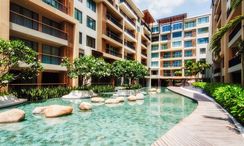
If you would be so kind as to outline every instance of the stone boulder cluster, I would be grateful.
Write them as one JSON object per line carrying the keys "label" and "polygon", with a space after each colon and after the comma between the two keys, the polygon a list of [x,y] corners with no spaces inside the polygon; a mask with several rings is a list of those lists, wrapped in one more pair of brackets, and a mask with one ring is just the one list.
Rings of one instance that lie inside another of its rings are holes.
{"label": "stone boulder cluster", "polygon": [[[34,114],[44,115],[47,118],[54,118],[68,115],[72,114],[73,110],[73,107],[71,106],[55,105],[51,105],[49,106],[37,107],[31,112]],[[79,108],[80,110],[84,111],[88,111],[92,110],[93,107],[91,103],[97,104],[116,105],[117,105],[126,101],[126,98],[124,97],[120,97],[105,99],[101,97],[93,97],[91,98],[91,102],[92,103],[84,102],[80,103]],[[23,110],[17,109],[12,109],[4,112],[0,113],[0,123],[10,123],[19,122],[25,119],[25,113]],[[132,102],[143,101],[144,99],[144,94],[140,93],[139,93],[134,96],[135,95],[131,95],[127,98],[128,102]],[[155,89],[149,89],[148,93],[159,93],[160,91],[161,90]]]}

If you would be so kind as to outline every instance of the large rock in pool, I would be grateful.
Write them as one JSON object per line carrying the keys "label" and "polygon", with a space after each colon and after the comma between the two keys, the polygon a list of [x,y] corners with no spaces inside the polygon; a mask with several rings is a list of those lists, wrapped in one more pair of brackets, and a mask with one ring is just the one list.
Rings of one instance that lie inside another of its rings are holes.
{"label": "large rock in pool", "polygon": [[99,97],[93,97],[95,98],[91,98],[91,102],[96,103],[101,103],[105,101],[103,98]]}
{"label": "large rock in pool", "polygon": [[137,95],[136,93],[136,99],[139,100],[143,100],[144,99],[144,95],[142,93],[138,93]]}
{"label": "large rock in pool", "polygon": [[91,110],[92,109],[92,105],[91,104],[86,102],[82,102],[79,106],[80,110]]}
{"label": "large rock in pool", "polygon": [[148,92],[156,92],[158,90],[155,88],[150,88],[152,89],[148,89]]}
{"label": "large rock in pool", "polygon": [[37,107],[31,112],[34,114],[43,114],[46,108],[47,110],[48,106],[44,106],[46,107]]}
{"label": "large rock in pool", "polygon": [[125,100],[125,98],[123,97],[117,97],[116,99],[120,102],[124,102]]}
{"label": "large rock in pool", "polygon": [[11,123],[18,122],[24,119],[25,117],[25,112],[19,109],[13,109],[0,113],[0,123]]}
{"label": "large rock in pool", "polygon": [[128,101],[136,101],[137,100],[136,96],[132,95],[131,94],[128,98]]}
{"label": "large rock in pool", "polygon": [[105,102],[105,104],[116,104],[120,103],[120,101],[114,98],[115,99],[110,98],[112,99],[107,99]]}
{"label": "large rock in pool", "polygon": [[70,106],[53,105],[52,105],[50,106],[48,106],[44,111],[44,113],[45,117],[49,118],[53,118],[62,116],[72,114],[73,108]]}

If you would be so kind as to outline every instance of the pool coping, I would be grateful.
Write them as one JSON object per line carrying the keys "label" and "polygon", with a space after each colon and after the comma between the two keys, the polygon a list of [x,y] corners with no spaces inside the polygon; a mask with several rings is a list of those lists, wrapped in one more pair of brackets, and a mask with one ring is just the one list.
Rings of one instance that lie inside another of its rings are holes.
{"label": "pool coping", "polygon": [[179,94],[196,101],[198,105],[194,111],[189,115],[183,119],[165,134],[153,143],[152,146],[165,146],[163,145],[171,146],[178,145],[176,146],[192,145],[196,146],[209,145],[207,146],[216,145],[244,145],[244,139],[242,133],[238,133],[236,129],[241,130],[238,128],[236,128],[235,121],[233,125],[233,123],[229,121],[229,119],[233,120],[227,111],[220,106],[210,97],[204,94],[181,87],[166,87],[171,91],[177,94]]}

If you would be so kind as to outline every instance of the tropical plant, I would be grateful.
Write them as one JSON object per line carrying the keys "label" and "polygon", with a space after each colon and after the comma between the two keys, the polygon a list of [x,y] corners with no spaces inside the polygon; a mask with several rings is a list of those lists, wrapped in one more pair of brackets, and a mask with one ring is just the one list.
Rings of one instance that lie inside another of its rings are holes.
{"label": "tropical plant", "polygon": [[237,46],[238,51],[236,55],[241,57],[242,70],[241,77],[242,81],[241,82],[243,87],[244,85],[244,40],[243,40],[239,42],[238,47]]}
{"label": "tropical plant", "polygon": [[96,58],[92,56],[82,56],[84,57],[76,58],[72,63],[68,58],[64,58],[62,64],[60,65],[67,67],[68,72],[68,76],[71,78],[75,78],[82,77],[83,81],[82,83],[83,85],[87,85],[88,84],[88,80],[92,77],[90,76],[103,77],[110,76],[111,74],[111,65],[105,62],[104,59],[100,58]]}
{"label": "tropical plant", "polygon": [[212,65],[208,64],[204,61],[200,61],[194,62],[191,60],[187,61],[186,60],[185,66],[186,72],[184,72],[188,75],[193,75],[195,76],[199,73],[203,73],[205,70],[210,68],[211,66]]}
{"label": "tropical plant", "polygon": [[[25,45],[25,43],[19,40],[16,40],[8,41],[0,39],[0,88],[6,86],[11,82],[18,79],[24,79],[22,80],[31,79],[39,74],[39,72],[43,69],[40,62],[37,59],[37,52],[35,51],[31,48]],[[9,71],[14,69],[18,69],[18,73],[12,73]]]}

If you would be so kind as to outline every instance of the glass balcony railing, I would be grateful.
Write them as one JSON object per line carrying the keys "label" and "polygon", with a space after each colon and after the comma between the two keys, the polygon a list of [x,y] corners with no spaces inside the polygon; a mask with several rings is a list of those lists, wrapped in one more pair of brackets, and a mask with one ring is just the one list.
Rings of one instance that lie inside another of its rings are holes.
{"label": "glass balcony railing", "polygon": [[108,30],[107,32],[107,36],[118,42],[122,44],[122,39],[117,36],[119,35],[113,32]]}
{"label": "glass balcony railing", "polygon": [[119,57],[120,57],[121,59],[122,55],[118,50],[117,52],[116,48],[108,47],[106,49],[106,53],[107,53],[114,56]]}
{"label": "glass balcony railing", "polygon": [[44,23],[38,21],[34,19],[30,18],[26,16],[13,11],[11,11],[10,14],[10,21],[13,23],[29,28],[35,30],[40,31],[47,34],[60,38],[68,40],[67,39],[67,33],[62,30],[59,29],[52,26],[50,26]]}
{"label": "glass balcony railing", "polygon": [[125,29],[125,32],[134,38],[135,38],[135,35],[131,30]]}
{"label": "glass balcony railing", "polygon": [[241,21],[240,23],[236,25],[229,35],[229,42],[234,38],[241,29]]}
{"label": "glass balcony railing", "polygon": [[232,67],[241,63],[241,57],[236,57],[232,59],[229,61],[229,67]]}
{"label": "glass balcony railing", "polygon": [[64,4],[57,0],[42,0],[42,1],[51,6],[67,14],[68,14],[68,6],[67,8]]}
{"label": "glass balcony railing", "polygon": [[135,47],[133,43],[129,42],[125,42],[125,45],[130,48],[134,50],[135,50]]}
{"label": "glass balcony railing", "polygon": [[123,28],[119,21],[114,17],[110,14],[108,14],[106,15],[108,20],[109,20],[117,26],[122,29]]}
{"label": "glass balcony railing", "polygon": [[48,54],[42,54],[42,63],[48,64],[59,65],[61,64],[62,58],[61,56],[56,56]]}
{"label": "glass balcony railing", "polygon": [[222,72],[221,71],[221,69],[220,68],[216,68],[215,70],[214,68],[214,74]]}

